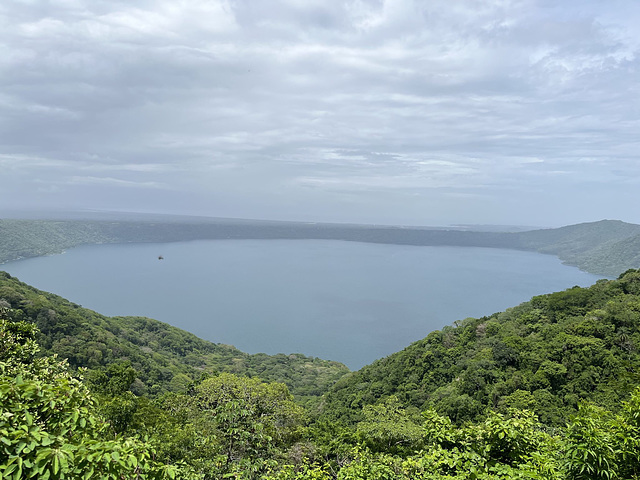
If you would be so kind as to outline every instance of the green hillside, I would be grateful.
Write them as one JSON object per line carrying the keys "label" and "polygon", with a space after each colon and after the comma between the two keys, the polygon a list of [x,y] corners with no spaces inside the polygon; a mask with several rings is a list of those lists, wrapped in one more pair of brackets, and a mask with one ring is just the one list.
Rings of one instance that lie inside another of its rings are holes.
{"label": "green hillside", "polygon": [[575,262],[584,270],[595,272],[608,272],[607,275],[611,275],[612,272],[624,271],[629,265],[640,266],[640,234],[625,238],[621,240],[612,240],[589,250],[588,254]]}
{"label": "green hillside", "polygon": [[305,356],[300,354],[285,355],[247,354],[232,346],[208,342],[180,329],[152,319],[140,317],[107,317],[81,307],[58,296],[35,289],[4,272],[0,272],[0,301],[13,308],[18,319],[34,323],[40,331],[38,339],[43,355],[55,354],[68,360],[72,368],[83,367],[96,370],[127,361],[138,372],[132,389],[136,394],[156,396],[167,391],[183,391],[189,384],[207,374],[226,372],[258,377],[264,380],[284,382],[300,402],[306,403],[315,401],[339,378],[349,371],[340,363]]}
{"label": "green hillside", "polygon": [[615,408],[640,382],[640,271],[631,271],[619,279],[612,281],[601,280],[589,288],[575,287],[565,291],[534,297],[529,301],[506,311],[482,318],[469,318],[434,332],[404,349],[344,377],[324,396],[323,417],[328,419],[355,422],[362,420],[362,409],[394,395],[404,406],[421,410],[433,408],[459,423],[483,418],[490,409],[505,412],[511,407],[531,409],[548,425],[563,425],[577,410],[578,402],[586,399],[608,408]]}
{"label": "green hillside", "polygon": [[[505,480],[515,479],[574,480],[636,480],[640,478],[640,270],[633,270],[613,281],[602,280],[589,288],[576,288],[534,298],[529,302],[489,317],[464,320],[340,380],[324,397],[320,409],[303,410],[280,379],[299,391],[324,381],[324,389],[345,370],[339,365],[300,356],[250,356],[227,346],[212,344],[154,320],[131,317],[107,318],[24,284],[6,274],[0,274],[0,424],[0,478],[183,480],[235,479],[240,480]],[[73,366],[89,365],[84,378],[53,352],[69,357]]]}
{"label": "green hillside", "polygon": [[585,223],[553,229],[537,230],[512,234],[521,248],[558,256],[564,263],[575,266],[592,273],[613,277],[630,268],[640,268],[640,225],[631,224],[615,220],[603,220],[598,222]]}
{"label": "green hillside", "polygon": [[84,244],[110,243],[115,239],[105,236],[102,223],[43,220],[25,220],[3,219],[0,222],[0,263],[19,259],[51,254],[62,253],[65,249]]}
{"label": "green hillside", "polygon": [[595,248],[608,242],[630,237],[640,234],[640,225],[631,224],[616,220],[603,220],[596,222],[584,223],[556,228],[514,233],[513,235],[520,239],[521,246],[539,250],[542,252],[558,254],[565,256],[575,255]]}

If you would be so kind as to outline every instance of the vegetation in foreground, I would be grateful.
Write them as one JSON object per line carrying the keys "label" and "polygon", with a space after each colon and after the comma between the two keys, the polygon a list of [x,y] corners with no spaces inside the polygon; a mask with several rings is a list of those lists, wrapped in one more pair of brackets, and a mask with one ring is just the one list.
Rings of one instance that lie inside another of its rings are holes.
{"label": "vegetation in foreground", "polygon": [[509,408],[532,410],[548,426],[561,426],[578,411],[580,400],[589,400],[609,409],[615,409],[640,383],[640,272],[632,270],[613,281],[602,280],[588,288],[574,287],[564,291],[535,297],[519,306],[483,318],[469,318],[430,334],[406,348],[342,378],[325,396],[322,418],[352,423],[363,420],[363,408],[389,396],[396,396],[402,404],[420,411],[431,408],[459,423],[481,420],[491,409],[505,414]]}
{"label": "vegetation in foreground", "polygon": [[[466,400],[449,415],[440,400],[447,396],[454,405],[461,392],[424,378],[423,401],[418,408],[412,396],[402,395],[402,390],[368,389],[369,402],[352,403],[357,397],[338,395],[356,377],[361,389],[368,386],[356,372],[334,387],[319,418],[296,403],[285,385],[223,372],[191,383],[183,391],[166,393],[153,398],[131,391],[138,372],[126,362],[84,372],[84,380],[72,373],[65,362],[51,356],[37,357],[36,328],[6,301],[0,308],[0,470],[3,478],[180,478],[289,480],[293,479],[338,480],[373,479],[640,479],[640,393],[635,376],[638,371],[637,345],[640,340],[640,271],[629,271],[616,281],[602,281],[588,289],[574,289],[539,297],[505,314],[466,322],[451,328],[452,339],[475,332],[476,338],[465,343],[454,341],[436,350],[433,342],[412,345],[414,354],[421,344],[423,357],[459,366],[454,385],[466,383],[466,374],[481,372],[484,383],[476,383],[477,405]],[[525,363],[518,355],[503,366],[495,362],[504,357],[504,347],[487,341],[500,335],[501,327],[522,340],[535,339],[528,347],[537,346]],[[525,372],[532,372],[531,383],[521,382],[513,392],[494,390],[508,366],[511,377],[526,377]],[[555,398],[555,415],[540,415],[535,409],[549,405],[534,400]],[[398,372],[391,378],[396,387],[413,382]],[[557,352],[556,365],[548,365],[546,352]],[[539,358],[535,372],[529,361],[536,354]],[[526,330],[510,332],[512,321]],[[463,355],[471,347],[471,358]],[[530,318],[531,309],[540,310]]]}

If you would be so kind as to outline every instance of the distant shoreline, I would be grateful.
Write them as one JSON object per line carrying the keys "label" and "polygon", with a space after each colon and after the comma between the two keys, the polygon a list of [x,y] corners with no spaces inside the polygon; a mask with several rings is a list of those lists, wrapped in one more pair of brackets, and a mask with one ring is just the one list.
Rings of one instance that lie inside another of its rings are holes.
{"label": "distant shoreline", "polygon": [[337,240],[368,243],[423,246],[446,246],[479,247],[533,251],[557,256],[563,263],[597,275],[615,277],[628,269],[640,267],[640,226],[613,220],[605,220],[552,229],[517,231],[476,231],[460,228],[406,227],[288,222],[275,222],[228,219],[212,219],[188,222],[176,220],[167,222],[155,220],[140,221],[96,220],[32,220],[0,219],[0,264],[21,259],[60,253],[71,247],[88,244],[139,243],[167,243],[192,240],[240,239]]}

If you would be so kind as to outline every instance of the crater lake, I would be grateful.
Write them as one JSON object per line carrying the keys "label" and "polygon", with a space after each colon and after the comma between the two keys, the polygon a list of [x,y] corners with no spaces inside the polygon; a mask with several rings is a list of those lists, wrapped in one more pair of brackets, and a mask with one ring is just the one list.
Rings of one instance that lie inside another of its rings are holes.
{"label": "crater lake", "polygon": [[353,370],[401,349],[432,331],[470,316],[479,317],[512,307],[537,295],[577,286],[587,286],[602,278],[562,264],[556,257],[529,252],[484,248],[387,245],[325,240],[207,240],[157,244],[111,244],[76,247],[60,255],[27,259],[3,264],[0,268],[23,281],[109,316],[135,315],[154,318],[186,330],[213,342],[231,344],[249,353],[298,353],[343,362]]}

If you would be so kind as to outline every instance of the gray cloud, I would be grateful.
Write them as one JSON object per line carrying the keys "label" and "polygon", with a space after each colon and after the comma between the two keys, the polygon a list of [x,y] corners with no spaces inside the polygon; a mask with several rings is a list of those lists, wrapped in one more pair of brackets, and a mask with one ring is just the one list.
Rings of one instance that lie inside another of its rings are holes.
{"label": "gray cloud", "polygon": [[542,0],[447,1],[387,0],[352,0],[334,5],[316,0],[186,0],[180,1],[10,0],[0,6],[0,206],[40,208],[47,206],[94,208],[247,217],[388,223],[515,223],[553,225],[608,217],[640,223],[637,211],[639,106],[639,6],[631,0],[550,2]]}

